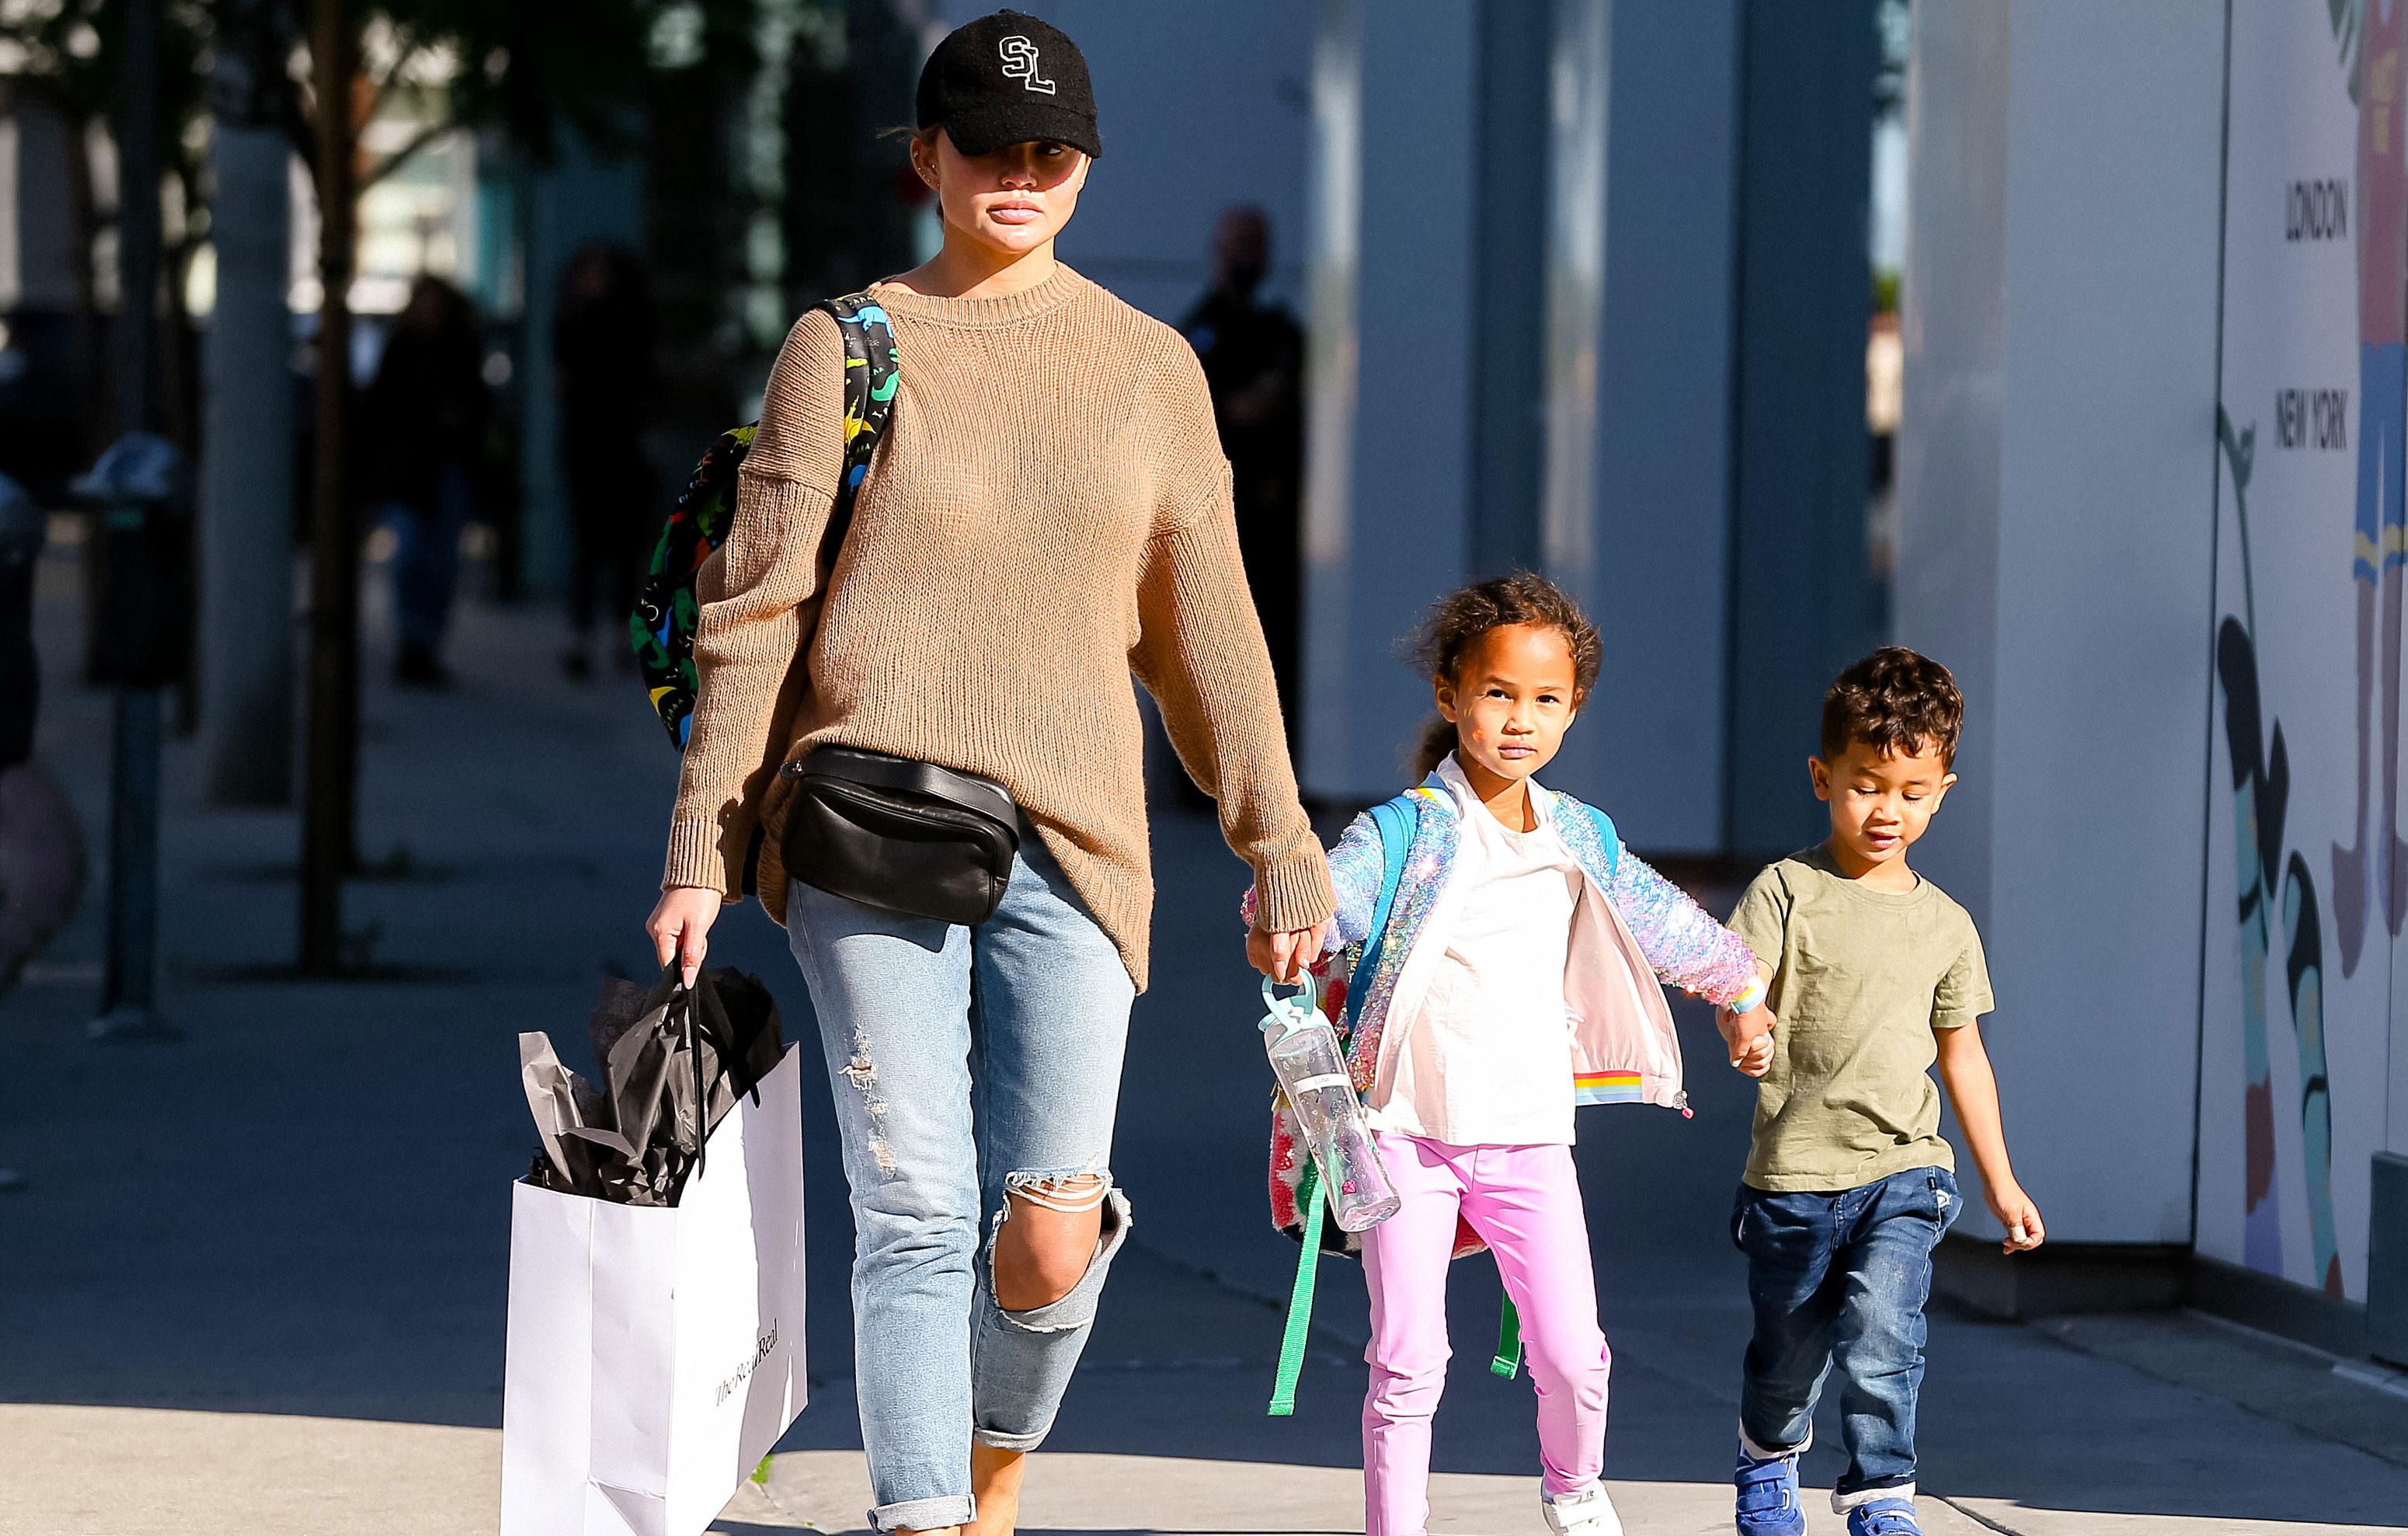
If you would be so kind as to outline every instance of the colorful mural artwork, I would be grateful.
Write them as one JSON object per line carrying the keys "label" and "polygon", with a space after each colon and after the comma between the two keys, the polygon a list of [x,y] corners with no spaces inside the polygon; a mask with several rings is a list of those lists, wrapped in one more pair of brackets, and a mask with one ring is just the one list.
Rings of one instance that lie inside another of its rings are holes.
{"label": "colorful mural artwork", "polygon": [[2212,676],[2219,725],[2211,772],[2231,797],[2209,821],[2197,1239],[2201,1253],[2349,1299],[2364,1297],[2370,1166],[2387,1115],[2391,996],[2399,937],[2408,921],[2408,842],[2401,838],[2400,725],[2408,518],[2402,444],[2408,434],[2408,168],[2402,168],[2408,0],[2233,0],[2226,161],[2222,371],[2217,422],[2217,566]]}

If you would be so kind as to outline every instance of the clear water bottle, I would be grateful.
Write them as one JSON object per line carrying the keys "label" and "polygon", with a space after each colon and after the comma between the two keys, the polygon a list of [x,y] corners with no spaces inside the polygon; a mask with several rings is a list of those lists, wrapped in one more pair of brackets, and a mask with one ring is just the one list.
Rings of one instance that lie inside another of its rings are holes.
{"label": "clear water bottle", "polygon": [[1367,1115],[1354,1087],[1335,1030],[1318,1009],[1315,985],[1308,974],[1301,993],[1281,998],[1267,977],[1262,986],[1268,1009],[1261,1026],[1269,1061],[1296,1117],[1299,1136],[1315,1158],[1338,1227],[1349,1232],[1362,1231],[1393,1215],[1401,1205],[1371,1139]]}

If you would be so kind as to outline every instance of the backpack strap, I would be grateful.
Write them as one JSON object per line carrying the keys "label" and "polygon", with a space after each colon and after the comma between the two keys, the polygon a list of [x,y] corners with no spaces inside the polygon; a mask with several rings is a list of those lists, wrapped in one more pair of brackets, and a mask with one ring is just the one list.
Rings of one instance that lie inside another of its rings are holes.
{"label": "backpack strap", "polygon": [[1380,836],[1383,864],[1382,883],[1362,952],[1349,981],[1341,1033],[1351,1035],[1353,1022],[1359,1017],[1365,991],[1385,949],[1386,930],[1399,888],[1412,837],[1418,826],[1416,790],[1372,807],[1370,812]]}
{"label": "backpack strap", "polygon": [[1522,1364],[1524,1350],[1517,1310],[1509,1294],[1503,1296],[1498,1345],[1491,1363],[1492,1373],[1508,1380],[1514,1379]]}
{"label": "backpack strap", "polygon": [[[1321,1246],[1317,1241],[1303,1241],[1286,1314],[1275,1377],[1274,1391],[1267,1410],[1268,1416],[1293,1416],[1297,1387],[1307,1342]],[[1325,1195],[1316,1159],[1307,1150],[1298,1186],[1298,1207],[1304,1231],[1317,1235],[1324,1215]]]}
{"label": "backpack strap", "polygon": [[831,572],[852,522],[858,493],[878,443],[890,421],[899,382],[899,364],[889,314],[866,292],[823,301],[817,308],[832,316],[844,346],[844,452],[838,487],[832,504],[824,544]]}

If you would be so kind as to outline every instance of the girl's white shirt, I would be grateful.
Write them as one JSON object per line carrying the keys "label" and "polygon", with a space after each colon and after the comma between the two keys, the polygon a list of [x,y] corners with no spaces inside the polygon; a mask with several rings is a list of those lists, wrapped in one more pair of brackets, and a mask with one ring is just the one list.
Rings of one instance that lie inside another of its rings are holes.
{"label": "girl's white shirt", "polygon": [[1566,1144],[1573,1142],[1573,1028],[1564,985],[1585,874],[1555,830],[1547,796],[1530,795],[1536,824],[1526,834],[1507,827],[1486,808],[1451,755],[1437,771],[1459,815],[1458,848],[1440,902],[1399,975],[1397,1000],[1412,999],[1401,1035],[1388,1042],[1392,1070],[1375,1084],[1369,1120],[1375,1128],[1463,1146]]}

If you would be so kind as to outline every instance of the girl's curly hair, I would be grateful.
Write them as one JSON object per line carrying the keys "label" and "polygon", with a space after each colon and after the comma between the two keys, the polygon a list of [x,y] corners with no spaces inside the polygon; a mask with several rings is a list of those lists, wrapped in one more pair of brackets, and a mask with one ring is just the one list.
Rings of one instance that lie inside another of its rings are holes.
{"label": "girl's curly hair", "polygon": [[[1461,587],[1433,605],[1407,645],[1407,653],[1433,682],[1455,682],[1465,653],[1494,629],[1519,624],[1551,628],[1562,635],[1571,654],[1575,675],[1575,706],[1586,699],[1601,667],[1601,643],[1598,633],[1570,596],[1541,575],[1523,571]],[[1458,745],[1455,725],[1435,714],[1423,728],[1412,761],[1415,780],[1426,778]]]}

